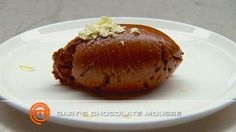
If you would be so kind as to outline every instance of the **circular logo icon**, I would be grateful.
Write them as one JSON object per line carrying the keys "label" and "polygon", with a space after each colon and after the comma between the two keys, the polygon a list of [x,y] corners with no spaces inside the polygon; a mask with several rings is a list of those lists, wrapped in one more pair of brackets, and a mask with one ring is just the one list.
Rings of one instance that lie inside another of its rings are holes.
{"label": "circular logo icon", "polygon": [[47,104],[40,102],[33,104],[30,109],[29,112],[30,119],[35,123],[39,125],[42,125],[42,123],[47,122],[48,118],[49,120],[50,114],[50,110]]}

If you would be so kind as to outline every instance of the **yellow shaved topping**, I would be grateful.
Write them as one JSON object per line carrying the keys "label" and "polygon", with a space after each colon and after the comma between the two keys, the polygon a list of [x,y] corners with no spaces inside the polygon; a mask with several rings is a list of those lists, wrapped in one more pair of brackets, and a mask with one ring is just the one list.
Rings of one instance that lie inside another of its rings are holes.
{"label": "yellow shaved topping", "polygon": [[106,37],[110,36],[115,37],[117,33],[121,33],[125,31],[124,27],[121,26],[115,23],[108,17],[102,16],[100,21],[96,22],[97,23],[88,24],[83,31],[79,32],[79,37],[83,39],[83,40],[87,40],[94,39],[100,36],[105,38]]}

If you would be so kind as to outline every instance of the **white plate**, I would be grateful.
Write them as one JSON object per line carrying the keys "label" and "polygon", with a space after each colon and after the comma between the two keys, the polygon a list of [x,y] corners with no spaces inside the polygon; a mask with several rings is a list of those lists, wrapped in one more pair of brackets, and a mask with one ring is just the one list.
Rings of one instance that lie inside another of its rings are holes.
{"label": "white plate", "polygon": [[[160,87],[148,94],[131,98],[128,100],[123,100],[115,101],[102,99],[88,94],[81,91],[62,86],[53,77],[51,73],[52,67],[52,61],[51,57],[53,52],[66,45],[67,42],[75,37],[85,24],[98,20],[98,18],[77,20],[54,24],[34,29],[16,36],[5,42],[0,47],[0,96],[8,101],[10,105],[22,111],[27,113],[30,106],[37,101],[42,101],[48,104],[52,112],[50,121],[63,124],[79,127],[96,129],[117,130],[134,130],[152,128],[164,127],[178,124],[198,119],[213,113],[225,107],[231,103],[236,96],[236,86],[235,82],[236,76],[236,46],[234,42],[222,36],[207,30],[197,27],[181,23],[171,21],[145,18],[140,18],[120,17],[113,20],[119,23],[137,23],[151,26],[159,29],[167,34],[177,42],[184,51],[184,60],[178,69],[170,79]],[[118,114],[114,117],[110,116],[81,116],[81,113],[77,116],[60,116],[58,112],[74,112],[124,112],[141,112],[143,116],[119,116]],[[162,112],[181,112],[181,116],[161,116]],[[36,70],[29,72],[19,69],[19,65],[31,66]],[[146,113],[152,113],[152,116]]]}

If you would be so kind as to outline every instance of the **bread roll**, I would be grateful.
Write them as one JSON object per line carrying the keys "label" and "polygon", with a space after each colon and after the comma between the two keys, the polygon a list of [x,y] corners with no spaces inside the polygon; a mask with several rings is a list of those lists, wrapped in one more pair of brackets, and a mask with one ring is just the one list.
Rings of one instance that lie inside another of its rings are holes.
{"label": "bread roll", "polygon": [[[57,79],[59,79],[62,84],[72,86],[81,89],[103,93],[136,93],[156,88],[171,76],[181,62],[183,53],[180,48],[172,39],[162,32],[149,26],[130,24],[120,24],[125,28],[124,32],[116,34],[116,37],[107,36],[109,37],[98,37],[94,39],[86,40],[81,39],[79,36],[71,41],[63,48],[53,54],[53,58],[54,62],[53,67],[53,73]],[[134,29],[138,29],[138,31],[131,31]]]}

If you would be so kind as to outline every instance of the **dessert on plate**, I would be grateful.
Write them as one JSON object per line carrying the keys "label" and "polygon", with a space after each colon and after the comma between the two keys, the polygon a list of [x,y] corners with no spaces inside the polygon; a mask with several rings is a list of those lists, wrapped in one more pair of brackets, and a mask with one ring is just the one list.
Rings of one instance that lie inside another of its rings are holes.
{"label": "dessert on plate", "polygon": [[168,36],[162,32],[154,28],[148,26],[136,24],[117,24],[107,17],[101,17],[101,20],[95,23],[88,24],[79,34],[79,35],[69,42],[65,47],[60,49],[53,54],[53,58],[54,62],[53,67],[53,73],[56,79],[60,80],[61,84],[100,93],[135,93],[150,90],[156,88],[169,78],[182,61],[182,57],[183,53],[179,46]]}

